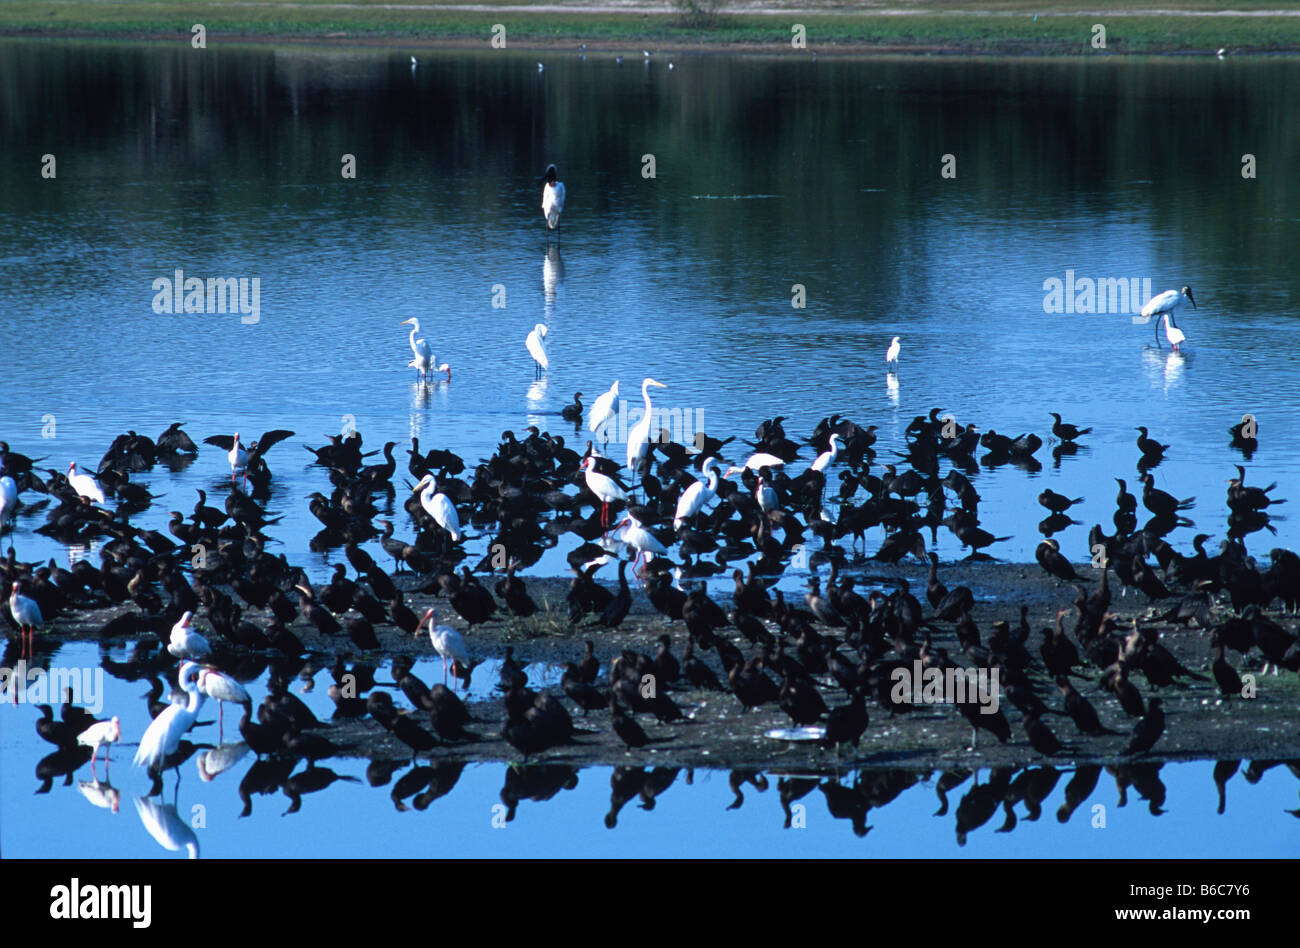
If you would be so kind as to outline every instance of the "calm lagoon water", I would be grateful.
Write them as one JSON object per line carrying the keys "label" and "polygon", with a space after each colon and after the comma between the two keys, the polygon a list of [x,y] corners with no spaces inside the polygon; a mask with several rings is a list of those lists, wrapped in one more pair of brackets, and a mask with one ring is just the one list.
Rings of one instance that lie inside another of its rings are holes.
{"label": "calm lagoon water", "polygon": [[[1180,497],[1196,495],[1195,524],[1170,538],[1184,548],[1195,531],[1225,535],[1224,483],[1240,460],[1226,429],[1251,412],[1261,433],[1247,480],[1295,496],[1300,460],[1290,433],[1300,405],[1300,186],[1294,174],[1300,63],[1291,58],[1042,60],[689,56],[650,64],[554,52],[539,75],[535,55],[433,53],[412,73],[404,51],[214,47],[205,53],[159,45],[0,41],[0,321],[8,357],[0,374],[0,438],[53,468],[95,463],[119,431],[157,432],[181,419],[193,436],[290,428],[298,435],[272,452],[274,538],[319,581],[339,554],[307,552],[317,526],[303,498],[327,482],[305,450],[353,420],[371,448],[412,437],[475,461],[489,454],[502,433],[535,424],[583,443],[558,416],[576,389],[592,398],[617,379],[631,401],[646,375],[667,383],[655,399],[718,436],[749,436],[760,420],[781,413],[796,437],[833,412],[879,427],[883,463],[911,419],[933,407],[1006,434],[1049,433],[1049,410],[1095,430],[1072,457],[1040,450],[1041,470],[984,469],[975,477],[984,525],[1015,538],[991,551],[1010,561],[1028,561],[1039,538],[1034,497],[1044,486],[1085,500],[1059,541],[1074,560],[1085,560],[1088,525],[1110,525],[1116,475],[1134,481],[1136,424],[1173,446],[1155,481]],[[177,803],[208,806],[203,856],[264,850],[271,816],[289,853],[525,852],[541,841],[556,853],[771,853],[795,839],[811,853],[955,852],[952,816],[932,819],[934,788],[923,776],[869,820],[876,829],[862,842],[811,793],[805,833],[784,832],[775,783],[732,813],[726,773],[679,775],[652,812],[625,806],[617,830],[604,831],[612,771],[597,768],[544,804],[524,803],[505,832],[490,827],[505,767],[472,763],[428,812],[399,812],[353,761],[334,766],[364,783],[338,782],[281,822],[287,799],[256,798],[253,818],[236,819],[244,761],[209,785],[187,770]],[[1041,821],[1004,835],[974,830],[963,853],[1116,855],[1205,852],[1295,853],[1295,778],[1279,766],[1251,785],[1236,777],[1220,817],[1208,762],[1164,767],[1169,812],[1155,818],[1134,800],[1118,809],[1108,775],[1090,798],[1110,805],[1112,834],[1090,829],[1083,808],[1064,826],[1051,819],[1069,776],[1062,774]],[[117,816],[90,808],[73,786],[30,797],[40,745],[25,707],[0,711],[5,854],[85,853],[158,854],[129,804],[140,782],[117,760],[123,804]],[[1177,315],[1188,342],[1176,356],[1123,313],[1045,313],[1046,283],[1074,278],[1150,280],[1155,291],[1191,284],[1199,307]],[[260,317],[154,313],[154,281],[176,272],[259,280]],[[189,468],[137,476],[160,500],[132,521],[153,528],[229,478],[222,452],[206,448]],[[416,387],[403,320],[416,315],[453,382]],[[559,241],[545,237],[536,178],[553,160],[569,190]],[[11,541],[23,559],[85,555],[33,534],[41,513],[20,517]],[[550,372],[537,382],[522,340],[537,321],[549,325]],[[1300,539],[1284,505],[1276,531],[1247,539],[1256,556]],[[896,379],[885,375],[884,349],[899,334],[904,350]],[[131,685],[114,685],[109,702],[142,710]],[[563,543],[532,572],[563,574]],[[945,533],[936,550],[946,562],[963,553]],[[57,178],[40,177],[44,154],[56,155]],[[1243,154],[1256,156],[1257,178],[1242,178]],[[343,155],[355,156],[356,179],[341,177]],[[793,285],[804,286],[806,308],[791,307]],[[940,176],[945,154],[955,158],[956,178]],[[655,156],[655,178],[642,177],[643,155]],[[360,806],[375,822],[339,819]]]}

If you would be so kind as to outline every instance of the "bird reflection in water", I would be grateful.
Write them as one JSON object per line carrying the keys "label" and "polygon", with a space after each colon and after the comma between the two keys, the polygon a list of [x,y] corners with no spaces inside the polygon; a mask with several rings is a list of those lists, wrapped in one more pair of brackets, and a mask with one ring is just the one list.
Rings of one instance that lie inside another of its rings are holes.
{"label": "bird reflection in water", "polygon": [[140,797],[135,800],[136,809],[145,828],[158,844],[165,849],[175,852],[185,850],[189,859],[199,859],[199,844],[197,836],[189,823],[180,817],[175,804],[164,804],[147,797]]}

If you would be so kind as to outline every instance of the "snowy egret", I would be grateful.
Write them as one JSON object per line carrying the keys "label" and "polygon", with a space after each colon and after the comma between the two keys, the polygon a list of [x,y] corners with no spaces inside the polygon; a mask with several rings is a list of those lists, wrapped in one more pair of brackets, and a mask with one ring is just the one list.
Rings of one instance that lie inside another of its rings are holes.
{"label": "snowy egret", "polygon": [[183,735],[194,725],[199,711],[205,699],[197,684],[199,665],[187,661],[181,665],[179,675],[180,686],[190,695],[186,705],[173,704],[162,711],[151,723],[142,737],[133,761],[136,766],[146,766],[149,771],[157,772],[168,756],[175,752]]}
{"label": "snowy egret", "polygon": [[421,623],[428,622],[430,642],[443,660],[444,670],[444,684],[446,680],[448,659],[463,668],[468,668],[470,663],[467,649],[461,634],[453,628],[445,625],[436,625],[436,609],[430,607],[425,614]]}
{"label": "snowy egret", "polygon": [[[1157,295],[1148,301],[1142,308],[1139,316],[1146,320],[1164,313],[1173,313],[1185,300],[1192,303],[1194,310],[1196,306],[1190,286],[1184,286],[1179,290],[1168,290]],[[1156,339],[1158,345],[1160,323],[1157,319],[1155,326]]]}
{"label": "snowy egret", "polygon": [[811,470],[819,472],[824,471],[836,458],[838,454],[839,448],[837,441],[839,437],[838,433],[832,433],[829,440],[829,447],[827,451],[821,453],[814,461],[811,466]]}
{"label": "snowy egret", "polygon": [[666,388],[666,385],[651,378],[643,380],[642,391],[644,402],[644,415],[631,430],[628,435],[627,448],[627,467],[635,476],[643,464],[648,450],[650,429],[654,417],[649,390],[651,386]]}
{"label": "snowy egret", "polygon": [[[588,427],[591,432],[597,432],[616,416],[615,404],[619,391],[619,382],[616,380],[608,391],[600,395],[593,403],[591,408]],[[604,440],[608,442],[608,431],[606,430]]]}
{"label": "snowy egret", "polygon": [[707,483],[697,481],[684,491],[678,501],[674,521],[674,529],[680,529],[683,524],[698,513],[711,501],[715,498],[718,484],[718,474],[715,468],[718,462],[716,457],[710,457],[702,463],[701,471],[707,478]]}
{"label": "snowy egret", "polygon": [[413,492],[420,491],[420,505],[438,525],[449,534],[452,541],[457,543],[461,538],[460,523],[458,514],[453,504],[445,494],[437,492],[437,483],[434,475],[429,473],[413,488]]}
{"label": "snowy egret", "polygon": [[585,482],[590,490],[602,502],[602,529],[608,529],[608,512],[609,504],[619,500],[625,502],[629,499],[626,492],[610,477],[595,470],[595,456],[589,456],[581,463],[581,468],[585,473]]}
{"label": "snowy egret", "polygon": [[15,581],[12,586],[12,594],[9,601],[10,612],[20,631],[21,645],[27,647],[26,655],[34,654],[34,637],[36,628],[45,626],[44,620],[37,602],[31,598],[22,594],[19,581]]}
{"label": "snowy egret", "polygon": [[892,370],[896,370],[900,353],[900,337],[894,336],[891,341],[886,354],[886,361]]}
{"label": "snowy egret", "polygon": [[78,495],[99,504],[105,504],[105,496],[100,486],[94,477],[79,471],[77,463],[73,461],[69,465],[67,477],[69,484]]}
{"label": "snowy egret", "polygon": [[549,229],[554,230],[558,228],[559,220],[564,207],[566,191],[565,185],[557,180],[557,172],[554,164],[549,164],[543,177],[544,182],[541,207]]}
{"label": "snowy egret", "polygon": [[525,343],[528,351],[536,363],[535,370],[535,378],[540,377],[541,373],[549,368],[549,362],[545,346],[544,340],[548,330],[544,323],[537,323],[527,336]]}

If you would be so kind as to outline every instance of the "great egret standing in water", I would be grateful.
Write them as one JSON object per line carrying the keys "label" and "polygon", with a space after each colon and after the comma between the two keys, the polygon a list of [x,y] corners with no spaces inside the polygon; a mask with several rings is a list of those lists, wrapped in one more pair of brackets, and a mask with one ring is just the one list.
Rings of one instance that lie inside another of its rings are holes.
{"label": "great egret standing in water", "polygon": [[[436,370],[433,365],[434,357],[429,343],[423,338],[416,338],[420,331],[419,323],[417,318],[413,317],[402,322],[413,326],[409,338],[409,344],[413,354],[413,359],[407,364],[418,369],[420,381],[425,380],[429,374]],[[439,367],[436,371],[442,371],[444,367]]]}
{"label": "great egret standing in water", "polygon": [[199,665],[186,661],[181,666],[179,676],[180,686],[190,695],[187,705],[173,704],[164,709],[152,722],[141,739],[133,761],[136,766],[147,766],[148,771],[157,772],[168,756],[175,752],[183,735],[193,726],[205,697],[199,690],[197,684]]}
{"label": "great egret standing in water", "polygon": [[[605,425],[614,418],[616,413],[614,404],[619,392],[619,382],[615,381],[610,390],[597,397],[590,409],[589,430],[594,433],[598,431]],[[608,431],[605,430],[604,440],[608,442]]]}
{"label": "great egret standing in water", "polygon": [[627,448],[627,466],[633,474],[637,474],[645,459],[648,450],[650,429],[653,419],[653,409],[648,389],[652,386],[666,388],[666,385],[650,378],[643,380],[642,391],[644,402],[644,415],[631,430],[628,435]]}
{"label": "great egret standing in water", "polygon": [[890,371],[896,371],[901,348],[900,343],[900,337],[894,336],[886,353],[886,361]]}
{"label": "great egret standing in water", "polygon": [[545,346],[544,340],[548,330],[544,323],[537,323],[526,338],[526,348],[536,363],[535,370],[535,377],[540,377],[542,371],[549,369],[549,362]]}
{"label": "great egret standing in water", "polygon": [[[1167,313],[1172,314],[1185,300],[1192,303],[1194,310],[1196,306],[1190,286],[1183,286],[1180,291],[1168,290],[1155,296],[1144,305],[1140,312],[1140,316],[1148,320],[1153,316]],[[1155,335],[1159,346],[1159,336],[1160,320],[1155,322]]]}

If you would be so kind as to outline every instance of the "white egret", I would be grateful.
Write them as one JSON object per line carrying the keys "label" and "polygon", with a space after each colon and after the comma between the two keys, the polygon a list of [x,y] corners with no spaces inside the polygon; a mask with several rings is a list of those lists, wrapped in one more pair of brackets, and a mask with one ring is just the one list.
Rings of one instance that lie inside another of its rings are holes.
{"label": "white egret", "polygon": [[603,529],[608,529],[608,512],[609,504],[619,500],[625,502],[629,499],[626,492],[610,477],[595,470],[596,456],[588,456],[582,463],[581,468],[585,473],[585,482],[590,490],[602,502],[602,516],[601,521]]}
{"label": "white egret", "polygon": [[15,519],[17,507],[18,493],[16,483],[13,478],[4,474],[0,479],[0,531],[3,531],[6,525]]}
{"label": "white egret", "polygon": [[434,368],[435,359],[430,344],[423,338],[417,338],[420,331],[419,321],[415,316],[403,321],[403,325],[413,325],[408,341],[414,358],[407,365],[418,369],[420,381],[425,380],[433,371],[442,371],[446,366]]}
{"label": "white egret", "polygon": [[20,631],[20,647],[26,647],[26,654],[34,654],[34,640],[35,630],[39,627],[44,627],[44,620],[38,604],[35,600],[21,593],[19,581],[12,583],[12,592],[9,602],[10,612]]}
{"label": "white egret", "polygon": [[559,219],[564,207],[566,191],[565,185],[557,180],[557,172],[554,164],[549,164],[543,177],[544,182],[541,207],[549,229],[553,230],[558,228]]}
{"label": "white egret", "polygon": [[649,390],[651,386],[666,388],[666,385],[651,378],[645,378],[641,389],[644,402],[644,415],[628,433],[627,448],[627,467],[635,476],[643,464],[647,453],[650,437],[650,429],[654,417]]}
{"label": "white egret", "polygon": [[535,362],[535,377],[540,377],[541,372],[549,369],[549,362],[545,346],[544,340],[548,330],[544,323],[537,323],[527,336],[525,342],[526,348]]}
{"label": "white egret", "polygon": [[621,541],[638,552],[634,562],[634,572],[637,567],[643,555],[647,557],[647,561],[655,554],[663,555],[667,553],[667,549],[651,532],[647,530],[629,513],[617,526],[622,529]]}
{"label": "white egret", "polygon": [[837,441],[839,437],[838,433],[832,433],[829,440],[829,449],[818,456],[811,465],[811,470],[820,472],[825,470],[830,464],[834,462],[838,454],[839,448]]}
{"label": "white egret", "polygon": [[436,625],[436,609],[430,607],[425,614],[421,623],[427,622],[429,626],[429,635],[431,643],[443,660],[444,670],[444,684],[446,681],[448,659],[464,668],[469,668],[470,664],[468,652],[462,636],[456,629],[445,625]]}
{"label": "white egret", "polygon": [[901,349],[900,342],[900,337],[894,336],[892,339],[887,351],[885,360],[892,370],[896,370]]}
{"label": "white egret", "polygon": [[152,721],[142,738],[133,760],[135,766],[146,766],[149,771],[156,772],[169,755],[175,752],[183,735],[194,725],[205,698],[196,685],[200,666],[188,661],[181,665],[179,675],[180,686],[190,695],[186,705],[174,704],[166,708]]}
{"label": "white egret", "polygon": [[1179,352],[1181,343],[1185,342],[1186,336],[1176,325],[1171,322],[1171,313],[1166,313],[1162,316],[1165,326],[1166,337],[1172,346],[1174,352]]}
{"label": "white egret", "polygon": [[780,469],[784,467],[785,461],[781,458],[769,453],[759,452],[749,457],[742,467],[731,466],[727,469],[726,476],[741,473],[746,469],[753,471],[758,471],[764,468]]}
{"label": "white egret", "polygon": [[219,705],[219,729],[223,727],[224,703],[234,703],[242,705],[247,709],[251,709],[251,697],[244,687],[235,679],[229,675],[210,667],[202,667],[199,672],[198,685],[199,691],[207,697],[217,701]]}
{"label": "white egret", "polygon": [[[119,718],[115,715],[111,720],[99,721],[87,728],[78,735],[77,742],[80,746],[92,746],[92,771],[98,750],[101,746],[110,745],[120,740],[121,735]],[[108,760],[108,750],[106,750],[106,768]]]}
{"label": "white egret", "polygon": [[105,503],[105,496],[100,486],[94,477],[79,471],[77,463],[73,461],[69,465],[67,477],[69,484],[78,495],[101,505]]}
{"label": "white egret", "polygon": [[436,476],[431,473],[425,475],[412,491],[420,491],[420,505],[438,525],[449,534],[453,542],[458,542],[461,538],[459,517],[455,507],[445,494],[437,492]]}
{"label": "white egret", "polygon": [[716,470],[717,458],[710,457],[702,463],[701,471],[708,479],[707,483],[697,481],[686,489],[679,498],[674,519],[674,529],[680,529],[683,524],[698,513],[715,498],[718,484],[718,474]]}
{"label": "white egret", "polygon": [[191,627],[192,611],[186,611],[171,629],[167,651],[175,657],[193,661],[204,659],[211,654],[211,647],[207,639]]}
{"label": "white egret", "polygon": [[[1196,306],[1190,286],[1184,286],[1179,290],[1167,290],[1153,297],[1141,309],[1140,316],[1146,320],[1164,313],[1173,313],[1185,300],[1192,303],[1194,310]],[[1158,319],[1154,326],[1158,345],[1160,321]]]}
{"label": "white egret", "polygon": [[[593,433],[598,431],[616,416],[615,403],[619,393],[619,383],[616,379],[610,390],[597,397],[591,406],[588,428]],[[606,429],[603,441],[608,441],[608,433]]]}

